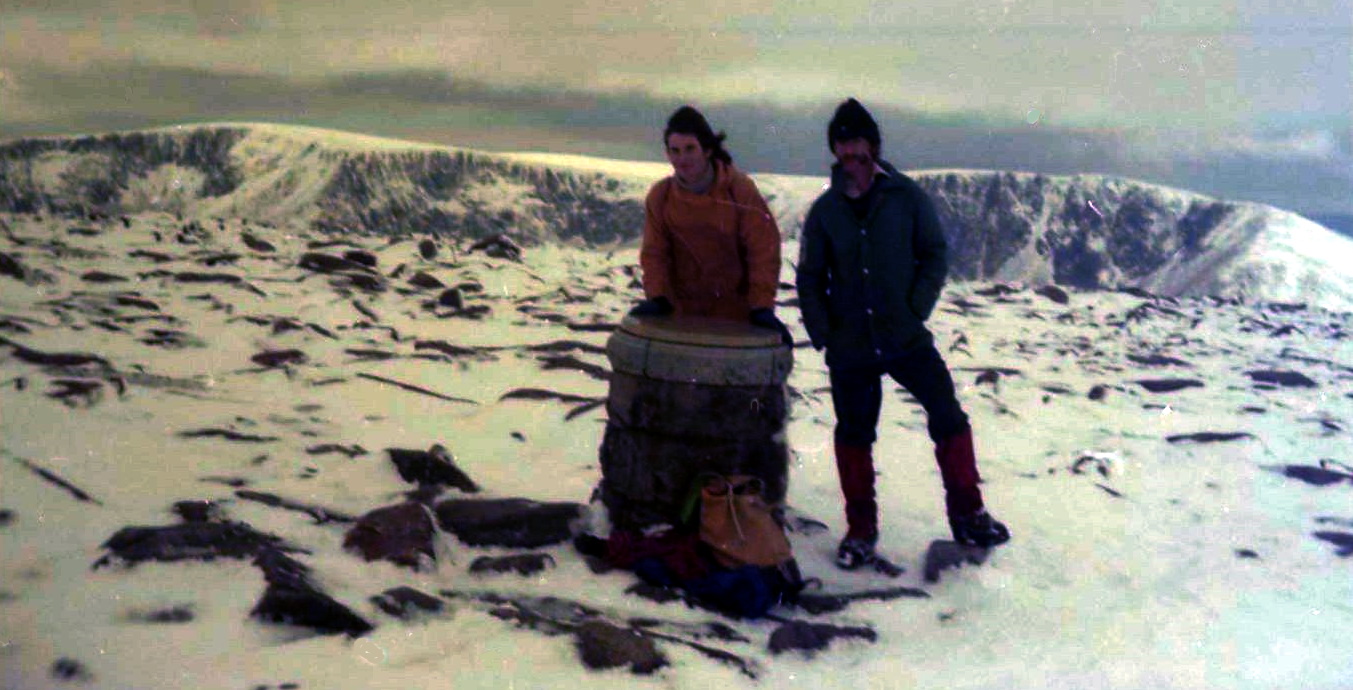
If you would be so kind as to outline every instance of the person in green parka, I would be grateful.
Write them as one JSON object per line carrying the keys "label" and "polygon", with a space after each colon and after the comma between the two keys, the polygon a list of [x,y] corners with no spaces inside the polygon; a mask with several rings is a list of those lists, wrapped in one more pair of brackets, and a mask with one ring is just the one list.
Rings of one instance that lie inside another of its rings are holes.
{"label": "person in green parka", "polygon": [[825,350],[835,414],[834,448],[849,530],[838,548],[837,565],[850,570],[877,560],[878,510],[874,487],[873,449],[882,401],[882,377],[887,374],[910,392],[924,408],[945,490],[947,515],[956,542],[987,547],[1007,542],[1010,531],[984,508],[970,423],[956,396],[953,380],[925,324],[938,301],[947,273],[946,241],[931,199],[921,187],[880,157],[881,139],[877,122],[853,97],[840,104],[828,126],[828,144],[837,162],[832,168],[830,187],[812,204],[803,227],[796,281],[803,320],[814,349]]}

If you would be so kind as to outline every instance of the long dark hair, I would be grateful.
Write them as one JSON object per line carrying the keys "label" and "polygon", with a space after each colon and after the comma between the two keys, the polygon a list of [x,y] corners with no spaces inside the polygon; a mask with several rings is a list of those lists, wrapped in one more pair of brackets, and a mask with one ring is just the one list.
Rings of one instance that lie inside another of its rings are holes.
{"label": "long dark hair", "polygon": [[671,134],[678,133],[695,136],[704,150],[712,152],[711,158],[731,165],[733,161],[731,156],[722,146],[727,134],[723,132],[715,133],[705,117],[692,106],[685,105],[675,111],[668,120],[663,137],[665,147]]}

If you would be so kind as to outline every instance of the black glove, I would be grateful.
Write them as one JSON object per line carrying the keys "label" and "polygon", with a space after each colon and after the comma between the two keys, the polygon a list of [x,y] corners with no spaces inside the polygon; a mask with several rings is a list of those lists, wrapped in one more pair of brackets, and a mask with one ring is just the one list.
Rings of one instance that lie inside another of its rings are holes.
{"label": "black glove", "polygon": [[749,316],[749,320],[752,325],[777,331],[780,334],[782,343],[787,346],[793,347],[793,341],[792,336],[789,330],[775,315],[771,308],[759,308],[751,310]]}
{"label": "black glove", "polygon": [[629,315],[636,316],[665,316],[674,312],[674,307],[670,301],[664,296],[660,296],[650,299],[644,300],[630,310]]}

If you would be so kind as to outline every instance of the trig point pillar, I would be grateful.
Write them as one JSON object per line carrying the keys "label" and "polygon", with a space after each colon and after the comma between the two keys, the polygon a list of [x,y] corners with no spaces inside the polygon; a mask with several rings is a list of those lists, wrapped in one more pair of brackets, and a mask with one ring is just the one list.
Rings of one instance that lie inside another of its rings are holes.
{"label": "trig point pillar", "polygon": [[614,529],[639,530],[660,523],[677,524],[683,500],[694,478],[703,471],[759,476],[765,483],[765,498],[773,504],[782,501],[787,491],[789,455],[785,432],[788,407],[786,382],[792,367],[792,352],[775,332],[741,322],[690,317],[626,317],[608,341],[607,350],[612,370],[607,407],[609,419],[600,452],[602,498]]}

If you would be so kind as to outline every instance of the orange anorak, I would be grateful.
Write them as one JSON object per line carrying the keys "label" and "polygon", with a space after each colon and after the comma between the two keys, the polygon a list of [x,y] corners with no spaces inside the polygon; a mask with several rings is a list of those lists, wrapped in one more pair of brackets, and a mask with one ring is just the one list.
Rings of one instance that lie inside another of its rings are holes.
{"label": "orange anorak", "polygon": [[646,197],[646,217],[640,259],[646,298],[665,296],[674,304],[677,314],[744,320],[753,308],[773,308],[781,261],[781,241],[778,227],[754,181],[735,167],[715,160],[716,179],[704,195],[685,190],[672,176],[655,183]]}

